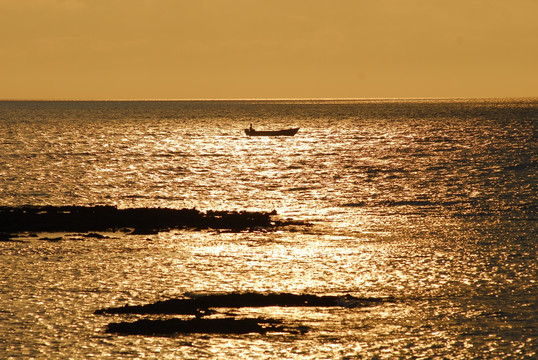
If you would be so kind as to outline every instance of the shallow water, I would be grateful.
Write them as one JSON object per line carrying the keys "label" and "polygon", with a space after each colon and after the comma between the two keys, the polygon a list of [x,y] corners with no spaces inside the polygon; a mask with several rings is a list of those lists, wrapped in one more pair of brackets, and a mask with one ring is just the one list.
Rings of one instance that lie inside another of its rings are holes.
{"label": "shallow water", "polygon": [[[0,243],[0,353],[4,358],[88,358],[192,358],[255,357],[268,358],[471,358],[534,358],[538,350],[536,237],[537,149],[538,100],[443,100],[214,102],[0,102],[0,205],[115,205],[119,207],[163,207],[226,210],[277,210],[280,216],[310,221],[312,227],[284,229],[273,233],[231,233],[176,231],[147,236],[110,233],[103,239],[84,237],[78,234],[38,234]],[[363,308],[248,308],[230,311],[239,316],[264,316],[311,327],[307,334],[195,335],[168,337],[118,336],[103,332],[109,322],[138,318],[92,314],[103,307],[148,303],[193,293],[232,291],[282,292],[383,297],[394,297],[394,302]],[[293,138],[248,138],[241,131],[251,123],[258,129],[302,126]]]}

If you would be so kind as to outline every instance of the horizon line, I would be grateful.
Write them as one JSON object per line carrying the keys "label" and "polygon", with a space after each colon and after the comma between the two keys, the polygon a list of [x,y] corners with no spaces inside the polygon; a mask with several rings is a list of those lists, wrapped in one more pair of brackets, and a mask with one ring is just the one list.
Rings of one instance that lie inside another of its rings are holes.
{"label": "horizon line", "polygon": [[350,97],[340,98],[255,98],[137,98],[133,99],[129,98],[113,98],[109,99],[99,98],[89,99],[91,98],[71,99],[48,99],[42,98],[30,99],[0,99],[1,102],[145,102],[163,102],[167,101],[174,102],[209,102],[213,101],[217,102],[252,101],[265,101],[269,102],[274,101],[370,101],[393,100],[484,100],[529,99],[538,99],[538,96],[507,96],[505,97],[372,97],[354,98]]}

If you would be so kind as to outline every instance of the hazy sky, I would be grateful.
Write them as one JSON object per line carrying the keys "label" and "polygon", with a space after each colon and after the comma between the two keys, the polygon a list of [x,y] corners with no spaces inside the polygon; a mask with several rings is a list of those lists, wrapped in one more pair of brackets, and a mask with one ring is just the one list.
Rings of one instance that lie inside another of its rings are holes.
{"label": "hazy sky", "polygon": [[0,0],[0,99],[156,99],[275,98],[485,97],[538,97],[538,0],[230,0]]}

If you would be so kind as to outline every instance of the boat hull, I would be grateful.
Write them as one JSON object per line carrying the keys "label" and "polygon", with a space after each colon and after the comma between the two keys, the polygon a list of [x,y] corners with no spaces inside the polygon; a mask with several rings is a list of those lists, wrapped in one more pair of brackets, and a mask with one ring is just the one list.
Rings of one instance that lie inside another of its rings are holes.
{"label": "boat hull", "polygon": [[255,130],[247,129],[244,130],[246,135],[251,136],[293,136],[298,132],[299,128],[292,128],[288,129],[279,130],[271,131],[259,131]]}

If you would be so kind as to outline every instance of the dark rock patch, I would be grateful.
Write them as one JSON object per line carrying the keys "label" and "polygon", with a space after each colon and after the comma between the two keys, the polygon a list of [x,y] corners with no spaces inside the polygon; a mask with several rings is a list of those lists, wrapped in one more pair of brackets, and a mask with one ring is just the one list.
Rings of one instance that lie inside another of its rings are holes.
{"label": "dark rock patch", "polygon": [[80,234],[80,236],[88,238],[105,239],[111,238],[108,236],[97,233],[88,233],[86,234]]}
{"label": "dark rock patch", "polygon": [[138,227],[139,228],[135,228],[132,232],[129,233],[132,235],[155,235],[159,233],[159,230],[153,229],[142,228]]}
{"label": "dark rock patch", "polygon": [[41,240],[51,242],[58,242],[62,240],[64,238],[60,237],[43,237],[39,239]]}

